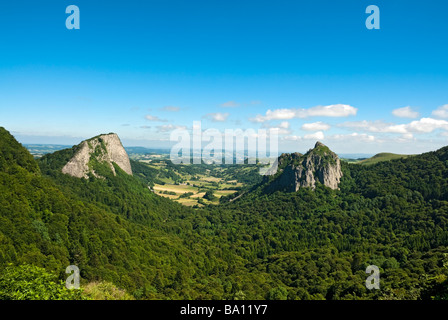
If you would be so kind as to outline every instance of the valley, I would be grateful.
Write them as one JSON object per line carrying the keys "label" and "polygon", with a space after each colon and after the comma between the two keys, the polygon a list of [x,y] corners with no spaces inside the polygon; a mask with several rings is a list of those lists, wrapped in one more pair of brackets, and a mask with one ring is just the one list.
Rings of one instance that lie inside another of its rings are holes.
{"label": "valley", "polygon": [[[16,299],[18,291],[26,299],[30,299],[17,279],[45,284],[35,296],[51,299],[173,299],[359,300],[446,299],[448,292],[448,147],[412,157],[401,157],[366,165],[342,161],[328,147],[319,142],[305,153],[281,154],[277,174],[263,177],[258,174],[258,165],[174,165],[161,153],[142,154],[130,159],[115,134],[99,135],[74,146],[35,158],[5,129],[0,128],[0,270],[0,299]],[[81,291],[72,293],[62,290],[67,265],[75,265],[81,273]],[[381,290],[369,290],[365,285],[365,268],[370,265],[376,265],[381,275]],[[69,163],[71,170],[63,170]]]}
{"label": "valley", "polygon": [[[129,1],[21,1],[0,1],[0,268],[0,307],[10,305],[11,314],[34,310],[38,303],[16,303],[16,300],[71,300],[63,310],[95,318],[119,315],[116,311],[141,315],[135,307],[141,306],[148,317],[174,319],[190,317],[287,319],[309,314],[322,319],[324,310],[333,318],[341,307],[341,316],[389,315],[380,301],[448,301],[448,44],[447,1],[271,1],[211,1],[207,0]],[[436,315],[435,303],[416,304],[416,308]],[[42,303],[42,314],[55,314],[52,303]],[[413,311],[409,304],[399,304],[397,312]],[[99,315],[82,311],[82,306],[92,307]],[[112,300],[103,304],[84,300]],[[117,300],[135,300],[123,304]]]}
{"label": "valley", "polygon": [[146,166],[158,170],[159,173],[155,176],[156,182],[151,189],[157,194],[168,198],[187,206],[202,207],[209,204],[219,204],[221,197],[226,198],[250,186],[237,180],[242,170],[253,177],[254,181],[258,178],[258,167],[240,167],[233,166],[232,170],[225,166],[195,165],[193,171],[184,165],[167,165],[166,160],[145,162]]}

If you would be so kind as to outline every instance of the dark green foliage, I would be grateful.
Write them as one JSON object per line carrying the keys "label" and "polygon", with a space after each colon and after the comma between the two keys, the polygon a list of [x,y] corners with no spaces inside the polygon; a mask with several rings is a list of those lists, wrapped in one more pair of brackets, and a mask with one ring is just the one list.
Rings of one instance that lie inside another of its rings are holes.
{"label": "dark green foliage", "polygon": [[73,157],[76,152],[78,146],[73,146],[72,148],[60,150],[55,152],[55,153],[43,155],[39,160],[39,165],[49,171],[45,173],[50,174],[49,170],[56,171],[60,171],[69,160]]}
{"label": "dark green foliage", "polygon": [[39,169],[36,163],[30,153],[19,143],[14,139],[10,137],[12,137],[9,132],[2,127],[0,127],[0,171],[8,172],[12,172],[19,167],[33,173],[39,173]]}
{"label": "dark green foliage", "polygon": [[44,269],[31,265],[22,265],[18,266],[9,266],[4,269],[0,275],[0,300],[87,300],[88,298],[83,294],[82,289],[67,289],[64,282],[58,279],[56,275],[48,272]]}
{"label": "dark green foliage", "polygon": [[212,201],[217,198],[216,197],[216,195],[215,197],[213,190],[207,190],[204,195],[203,198],[207,200]]}
{"label": "dark green foliage", "polygon": [[159,170],[152,168],[148,166],[143,163],[133,160],[130,160],[131,166],[132,171],[134,176],[135,177],[147,185],[153,187],[155,183],[159,183],[158,178]]}
{"label": "dark green foliage", "polygon": [[[302,189],[294,193],[263,194],[263,186],[232,203],[227,204],[215,211],[214,220],[223,226],[222,232],[238,247],[251,249],[242,251],[245,258],[253,260],[261,259],[267,261],[261,264],[289,290],[289,297],[295,298],[317,298],[321,296],[330,299],[365,297],[376,298],[400,298],[404,299],[442,297],[446,295],[445,282],[439,285],[427,279],[444,279],[447,269],[442,267],[443,253],[448,252],[448,234],[447,167],[448,147],[437,151],[410,158],[379,163],[369,167],[343,164],[344,175],[339,190],[332,190],[320,185],[316,185],[316,190]],[[370,263],[380,267],[382,275],[383,294],[366,290],[363,282],[366,277],[364,270]],[[295,267],[283,262],[274,271],[275,261],[280,261],[294,254],[292,261]],[[309,253],[313,257],[307,261],[302,261]],[[270,260],[277,255],[281,255],[279,260]],[[318,265],[321,260],[323,269]],[[331,264],[336,258],[337,264]]]}
{"label": "dark green foliage", "polygon": [[[100,280],[110,282],[140,298],[181,298],[186,299],[229,298],[236,294],[232,291],[223,291],[221,282],[225,280],[228,284],[251,282],[241,260],[230,250],[228,244],[214,246],[208,242],[213,233],[203,211],[195,211],[153,194],[144,183],[125,173],[116,165],[117,177],[104,167],[104,178],[77,179],[60,172],[69,151],[63,151],[44,157],[40,162],[44,176],[37,175],[15,164],[11,164],[0,173],[0,272],[10,263],[16,264],[27,263],[54,272],[62,279],[66,276],[64,272],[68,265],[75,264],[81,269],[81,279],[88,282]],[[253,297],[261,297],[263,291],[257,286]],[[7,136],[3,143],[16,143],[12,136]],[[236,275],[244,277],[242,282],[235,280]],[[12,173],[11,166],[16,166]]]}
{"label": "dark green foliage", "polygon": [[[226,180],[236,180],[248,186],[256,185],[262,181],[262,176],[258,173],[259,165],[240,165],[232,164],[212,165],[204,164],[204,163],[196,165],[173,164],[170,160],[153,160],[152,164],[158,163],[163,164],[165,168],[161,169],[152,168],[143,163],[137,161],[131,160],[132,169],[134,176],[148,185],[153,186],[155,183],[160,184],[164,184],[161,179],[170,179],[177,183],[182,181],[181,175],[191,175],[191,181],[198,181],[201,174],[207,174],[207,172],[212,172],[212,176],[225,179]],[[224,168],[226,170],[220,170]]]}
{"label": "dark green foliage", "polygon": [[[187,198],[193,195],[193,192],[187,192],[182,194],[178,197],[181,198]],[[176,193],[173,192],[175,196]]]}
{"label": "dark green foliage", "polygon": [[[249,192],[241,191],[241,197],[231,202],[229,198],[218,206],[195,210],[156,195],[148,189],[156,173],[146,166],[132,161],[134,176],[129,176],[115,165],[116,177],[109,167],[96,167],[104,178],[78,179],[62,174],[60,170],[73,154],[74,149],[63,150],[39,159],[40,170],[30,155],[5,130],[0,132],[2,136],[0,154],[0,272],[9,274],[4,281],[11,289],[15,282],[9,280],[16,272],[10,263],[17,267],[24,263],[55,273],[59,281],[51,282],[52,286],[65,278],[65,268],[73,263],[80,268],[82,282],[104,281],[126,290],[138,299],[447,299],[448,207],[448,149],[368,166],[342,164],[343,176],[339,190],[331,190],[318,183],[315,190],[301,188],[298,192],[263,194],[263,184]],[[365,268],[371,264],[377,265],[381,272],[381,290],[367,290]],[[200,170],[193,166],[173,170]],[[13,298],[6,293],[3,298]]]}
{"label": "dark green foliage", "polygon": [[359,164],[368,165],[374,164],[379,162],[388,161],[395,159],[407,158],[409,155],[396,154],[390,153],[379,153],[370,158],[366,159],[364,159],[358,162]]}

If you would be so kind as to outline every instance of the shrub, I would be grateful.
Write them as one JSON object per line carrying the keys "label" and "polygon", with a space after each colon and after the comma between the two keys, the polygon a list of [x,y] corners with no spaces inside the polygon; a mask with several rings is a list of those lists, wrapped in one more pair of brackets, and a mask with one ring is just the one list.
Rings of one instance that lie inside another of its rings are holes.
{"label": "shrub", "polygon": [[84,291],[86,295],[90,298],[94,300],[134,300],[134,298],[124,290],[118,288],[110,282],[101,281],[103,282],[92,282],[85,286]]}
{"label": "shrub", "polygon": [[3,300],[87,300],[81,289],[76,289],[70,290],[65,287],[65,283],[61,280],[58,280],[56,275],[48,272],[44,269],[36,266],[24,264],[19,266],[9,266],[2,271],[0,277],[0,299]]}

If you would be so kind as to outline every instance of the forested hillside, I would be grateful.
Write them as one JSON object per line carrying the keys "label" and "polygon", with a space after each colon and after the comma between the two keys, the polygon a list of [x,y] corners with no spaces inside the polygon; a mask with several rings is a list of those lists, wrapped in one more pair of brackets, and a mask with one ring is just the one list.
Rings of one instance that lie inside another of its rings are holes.
{"label": "forested hillside", "polygon": [[[43,174],[29,153],[5,130],[1,127],[0,216],[0,268],[4,270],[10,263],[14,265],[27,264],[42,267],[64,279],[66,267],[73,264],[79,266],[83,282],[106,281],[126,290],[137,298],[176,298],[187,299],[210,298],[232,298],[238,291],[238,285],[251,282],[251,276],[245,271],[243,261],[229,249],[225,243],[210,242],[207,238],[212,236],[208,220],[201,214],[165,199],[152,194],[144,184],[116,168],[118,173],[115,178],[110,172],[106,179],[80,179],[64,175],[54,168],[60,167],[71,153],[68,149],[45,157],[40,161]],[[264,290],[257,289],[252,296],[262,298]],[[243,281],[236,280],[237,276],[243,276]]]}
{"label": "forested hillside", "polygon": [[[343,175],[338,190],[333,190],[317,183],[316,189],[302,188],[296,192],[267,192],[263,184],[234,201],[199,209],[188,208],[152,193],[149,189],[147,178],[130,176],[115,166],[116,175],[97,164],[103,178],[81,179],[62,174],[60,170],[74,152],[70,149],[43,156],[38,162],[4,129],[0,127],[0,271],[6,271],[0,279],[0,298],[11,299],[18,298],[6,290],[11,278],[17,279],[19,268],[43,268],[61,280],[65,279],[65,267],[76,264],[80,269],[83,289],[95,282],[110,283],[137,299],[447,299],[448,254],[448,149],[444,148],[435,152],[366,166],[342,163]],[[365,268],[372,263],[381,269],[381,290],[367,290]],[[64,294],[63,298],[81,298]]]}
{"label": "forested hillside", "polygon": [[428,297],[426,286],[432,286],[431,281],[442,282],[445,286],[448,246],[448,147],[418,156],[365,166],[343,163],[343,175],[339,190],[334,190],[318,185],[315,191],[308,189],[287,193],[281,192],[267,193],[264,186],[234,202],[220,208],[215,216],[231,225],[234,231],[232,241],[250,249],[245,253],[261,260],[258,265],[268,270],[293,292],[309,297],[304,292],[319,294],[326,298],[352,297],[355,292],[357,296],[367,293],[362,283],[366,266],[373,264],[379,266],[382,271],[382,290],[375,293],[375,297],[390,298],[394,297],[407,299]]}

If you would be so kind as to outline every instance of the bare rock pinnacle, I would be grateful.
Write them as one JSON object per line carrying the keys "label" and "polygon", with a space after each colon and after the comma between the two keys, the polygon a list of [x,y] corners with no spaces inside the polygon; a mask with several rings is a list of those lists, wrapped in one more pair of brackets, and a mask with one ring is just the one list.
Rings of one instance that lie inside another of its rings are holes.
{"label": "bare rock pinnacle", "polygon": [[108,134],[104,134],[84,141],[79,145],[74,155],[62,169],[62,172],[69,175],[80,178],[88,178],[88,174],[91,173],[98,178],[99,176],[95,171],[92,164],[95,160],[98,163],[106,163],[110,168],[114,175],[116,175],[116,171],[113,163],[119,166],[127,174],[132,175],[132,171],[129,158],[117,134],[113,133]]}
{"label": "bare rock pinnacle", "polygon": [[315,189],[316,183],[320,183],[332,189],[338,189],[342,173],[340,161],[337,155],[333,152],[325,145],[318,141],[313,149],[309,150],[304,156],[298,153],[288,154],[283,154],[278,158],[279,168],[279,173],[267,187],[267,191],[285,190],[293,193],[303,187],[307,187]]}

